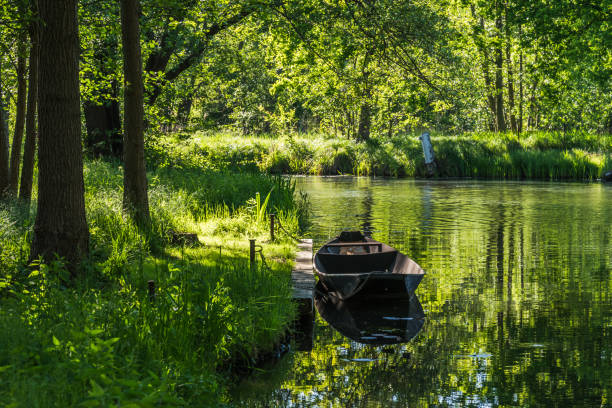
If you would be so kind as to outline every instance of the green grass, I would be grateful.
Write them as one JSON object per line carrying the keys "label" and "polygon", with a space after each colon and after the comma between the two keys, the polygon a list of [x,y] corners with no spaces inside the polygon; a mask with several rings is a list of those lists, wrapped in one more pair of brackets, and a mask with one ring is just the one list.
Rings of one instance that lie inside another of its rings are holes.
{"label": "green grass", "polygon": [[[248,137],[224,133],[196,133],[192,135],[180,134],[160,137],[150,145],[150,161],[163,166],[166,151],[172,151],[184,167],[203,167],[221,170],[234,169],[259,170],[272,174],[306,174],[329,175],[346,174],[399,177],[422,177],[426,175],[421,145],[417,134],[407,134],[390,138],[373,138],[367,143],[356,143],[350,140],[328,138],[322,135],[301,135],[274,137],[269,135]],[[437,177],[471,177],[493,179],[592,180],[600,178],[603,171],[612,168],[612,135],[598,135],[575,132],[571,133],[529,132],[519,136],[511,133],[500,134],[488,132],[457,135],[432,134],[432,140],[438,166]]]}
{"label": "green grass", "polygon": [[[152,231],[145,236],[121,212],[122,171],[117,162],[86,161],[85,172],[87,217],[91,233],[91,254],[83,266],[86,277],[68,284],[67,272],[60,261],[28,267],[26,263],[35,213],[14,202],[0,204],[0,400],[3,406],[43,407],[56,406],[218,406],[227,401],[227,381],[237,365],[242,366],[271,350],[286,331],[295,313],[290,297],[289,276],[295,244],[285,237],[274,243],[267,243],[267,212],[275,211],[286,229],[296,234],[306,218],[306,203],[294,197],[294,187],[290,180],[259,174],[241,174],[188,167],[161,166],[149,173]],[[268,268],[259,263],[253,271],[248,264],[248,238],[256,238],[262,246]],[[197,233],[202,246],[187,247],[170,244],[172,230]],[[156,294],[154,301],[149,300],[147,280],[155,280]]]}

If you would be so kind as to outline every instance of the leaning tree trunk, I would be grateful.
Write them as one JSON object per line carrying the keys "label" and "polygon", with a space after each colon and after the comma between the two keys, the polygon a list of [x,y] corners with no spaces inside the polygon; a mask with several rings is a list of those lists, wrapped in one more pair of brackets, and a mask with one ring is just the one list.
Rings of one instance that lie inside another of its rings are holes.
{"label": "leaning tree trunk", "polygon": [[5,195],[8,193],[9,183],[9,142],[7,121],[7,117],[4,105],[4,100],[2,79],[0,76],[0,197]]}
{"label": "leaning tree trunk", "polygon": [[26,107],[26,94],[27,90],[26,67],[26,45],[27,37],[24,31],[24,35],[19,38],[18,51],[18,60],[16,73],[18,85],[16,111],[14,131],[10,163],[10,176],[9,191],[11,195],[16,196],[17,194],[19,179],[19,174],[21,159],[21,155]]}
{"label": "leaning tree trunk", "polygon": [[79,90],[79,40],[77,16],[77,0],[39,0],[40,26],[39,83],[39,114],[38,207],[30,259],[41,257],[48,261],[53,260],[56,254],[63,258],[74,277],[79,262],[88,252],[89,234],[85,213]]}
{"label": "leaning tree trunk", "polygon": [[124,187],[123,204],[124,208],[133,218],[140,227],[149,227],[150,219],[147,190],[147,183],[144,153],[144,115],[143,96],[144,90],[142,78],[142,61],[140,44],[139,13],[139,0],[121,0],[121,23],[123,48],[124,82],[125,129],[124,134]]}
{"label": "leaning tree trunk", "polygon": [[39,50],[38,23],[34,21],[30,27],[30,37],[31,45],[29,59],[28,90],[25,125],[25,139],[23,157],[23,162],[21,172],[21,180],[19,194],[19,198],[29,205],[32,191],[34,163],[36,150],[36,116],[38,89],[38,68]]}

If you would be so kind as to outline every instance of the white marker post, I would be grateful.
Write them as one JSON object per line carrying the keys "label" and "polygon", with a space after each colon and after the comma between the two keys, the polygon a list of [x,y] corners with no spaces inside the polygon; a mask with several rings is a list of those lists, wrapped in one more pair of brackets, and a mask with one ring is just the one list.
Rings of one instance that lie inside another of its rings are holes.
{"label": "white marker post", "polygon": [[434,154],[433,146],[432,146],[429,132],[424,132],[419,138],[422,144],[425,161],[426,168],[427,170],[427,174],[429,177],[433,176],[436,168],[436,164]]}

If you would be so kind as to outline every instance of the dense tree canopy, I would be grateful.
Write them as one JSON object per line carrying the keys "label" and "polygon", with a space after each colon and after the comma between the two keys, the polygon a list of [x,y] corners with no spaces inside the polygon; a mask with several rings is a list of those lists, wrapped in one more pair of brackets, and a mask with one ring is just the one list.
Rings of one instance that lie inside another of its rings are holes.
{"label": "dense tree canopy", "polygon": [[[584,130],[608,133],[612,127],[610,81],[611,68],[609,19],[611,6],[604,2],[498,0],[492,3],[476,0],[448,0],[443,2],[394,0],[312,1],[280,0],[218,1],[165,1],[143,1],[141,7],[141,38],[145,87],[146,126],[150,129],[180,129],[186,127],[205,129],[232,128],[245,133],[311,131],[365,139],[371,134],[386,135],[423,128],[454,132],[469,130]],[[85,0],[78,2],[81,25],[81,93],[88,152],[120,157],[122,128],[120,16],[118,2]],[[19,135],[21,119],[15,119],[23,110],[17,87],[23,86],[24,38],[32,14],[26,0],[5,0],[1,17],[3,99]]]}

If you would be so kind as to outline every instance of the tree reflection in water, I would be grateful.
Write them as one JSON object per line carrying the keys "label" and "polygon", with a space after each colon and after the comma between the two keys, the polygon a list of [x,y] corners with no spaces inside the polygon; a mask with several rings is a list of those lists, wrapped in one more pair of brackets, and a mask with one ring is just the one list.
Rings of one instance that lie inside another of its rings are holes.
{"label": "tree reflection in water", "polygon": [[[428,273],[417,291],[426,316],[420,333],[406,344],[371,345],[346,331],[347,338],[320,318],[316,321],[314,347],[311,353],[291,353],[273,370],[256,376],[241,384],[233,402],[245,406],[343,407],[510,406],[609,406],[612,398],[612,226],[612,189],[599,184],[389,180],[358,178],[306,178],[300,179],[298,186],[309,193],[314,209],[312,236],[319,245],[340,229],[357,229],[368,224],[375,239],[388,243],[417,261]],[[331,320],[341,332],[345,329]]]}

